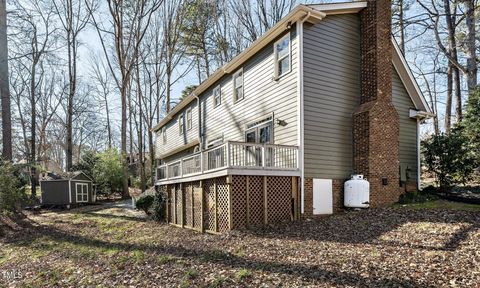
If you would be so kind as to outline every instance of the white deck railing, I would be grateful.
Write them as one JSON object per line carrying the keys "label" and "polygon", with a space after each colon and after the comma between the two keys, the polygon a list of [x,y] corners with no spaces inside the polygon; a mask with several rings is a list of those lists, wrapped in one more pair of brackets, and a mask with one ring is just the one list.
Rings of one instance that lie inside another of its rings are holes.
{"label": "white deck railing", "polygon": [[229,168],[244,169],[298,171],[298,147],[294,146],[237,142],[228,141],[224,144],[157,167],[156,176],[157,181],[162,181],[207,173]]}

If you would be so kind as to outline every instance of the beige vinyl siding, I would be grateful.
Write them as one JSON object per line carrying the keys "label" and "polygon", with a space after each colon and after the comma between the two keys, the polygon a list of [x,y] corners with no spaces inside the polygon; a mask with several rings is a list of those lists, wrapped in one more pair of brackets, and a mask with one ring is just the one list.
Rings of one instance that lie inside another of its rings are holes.
{"label": "beige vinyl siding", "polygon": [[352,128],[352,115],[359,103],[360,93],[360,36],[358,15],[352,14],[329,16],[316,25],[305,25],[304,36],[304,140],[305,149],[304,153],[305,177],[337,179],[347,178],[352,172],[353,151]]}
{"label": "beige vinyl siding", "polygon": [[417,180],[417,172],[418,168],[417,157],[417,120],[409,117],[409,109],[415,109],[415,106],[408,94],[396,70],[392,66],[393,72],[393,91],[393,103],[399,115],[400,132],[399,143],[399,154],[400,166],[410,167],[410,180],[415,181]]}
{"label": "beige vinyl siding", "polygon": [[[167,136],[167,140],[164,145],[163,140],[162,130],[163,128],[156,132],[155,148],[156,158],[178,148],[179,147],[191,143],[196,140],[198,140],[198,112],[197,101],[195,100],[186,107],[179,113],[177,113],[173,119],[165,126]],[[192,110],[192,129],[188,130],[186,126],[187,122],[186,112],[190,107]],[[180,135],[178,120],[181,114],[184,118],[184,133]]]}
{"label": "beige vinyl siding", "polygon": [[[298,109],[297,100],[297,44],[296,29],[294,25],[290,30],[291,42],[291,71],[276,81],[274,79],[275,64],[273,52],[273,43],[285,35],[288,31],[282,34],[243,65],[244,81],[244,98],[234,103],[233,90],[233,76],[238,70],[224,77],[199,96],[201,105],[202,137],[204,147],[208,146],[208,142],[222,136],[224,141],[244,141],[245,126],[252,122],[274,115],[273,138],[275,144],[298,145],[297,128]],[[156,144],[157,157],[198,139],[198,113],[195,100],[193,111],[193,129],[186,132],[186,137],[180,137],[178,129],[178,114],[166,125],[167,133],[167,144],[163,146],[161,130],[157,131]],[[213,89],[219,85],[221,89],[221,104],[214,108]],[[186,155],[186,151],[169,156],[166,160],[171,161]],[[284,120],[288,125],[284,126],[275,124],[276,119]]]}
{"label": "beige vinyl siding", "polygon": [[[277,81],[273,80],[275,67],[273,42],[262,50],[243,65],[244,81],[244,98],[234,104],[233,91],[233,76],[238,70],[227,76],[207,90],[201,98],[201,102],[203,113],[203,130],[205,144],[214,139],[223,136],[224,141],[230,140],[235,141],[244,141],[245,125],[264,118],[274,114],[274,118],[286,121],[287,125],[283,127],[274,123],[274,144],[297,145],[297,64],[297,39],[295,33],[295,26],[290,31],[291,41],[291,50],[292,68],[290,72],[282,77]],[[221,85],[221,105],[214,108],[213,89],[216,85]],[[282,33],[275,41],[286,35]]]}

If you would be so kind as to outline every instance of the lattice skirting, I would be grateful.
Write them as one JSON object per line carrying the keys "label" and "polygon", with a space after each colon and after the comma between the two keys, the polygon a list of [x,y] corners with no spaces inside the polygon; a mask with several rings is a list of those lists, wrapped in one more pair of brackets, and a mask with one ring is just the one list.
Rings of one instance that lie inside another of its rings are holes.
{"label": "lattice skirting", "polygon": [[167,221],[171,224],[204,232],[219,233],[234,229],[252,228],[267,224],[272,224],[299,219],[299,202],[298,177],[262,176],[247,176],[233,175],[229,176],[207,179],[202,181],[188,182],[169,185],[161,187],[167,196],[166,213]]}

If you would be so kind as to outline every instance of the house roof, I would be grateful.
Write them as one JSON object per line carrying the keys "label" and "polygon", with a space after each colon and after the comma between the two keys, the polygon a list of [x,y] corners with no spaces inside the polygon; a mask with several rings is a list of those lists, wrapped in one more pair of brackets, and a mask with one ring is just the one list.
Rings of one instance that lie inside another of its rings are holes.
{"label": "house roof", "polygon": [[[224,76],[233,72],[254,55],[287,29],[291,28],[291,24],[300,20],[316,24],[329,15],[333,15],[353,13],[357,13],[367,6],[367,1],[355,1],[350,2],[323,4],[297,5],[288,15],[283,18],[273,27],[255,41],[246,49],[229,62],[218,69],[207,79],[200,84],[192,93],[175,106],[152,130],[156,132],[173,119],[174,116],[205,91]],[[417,109],[423,111],[430,113],[430,109],[426,102],[422,93],[418,87],[418,85],[395,41],[392,37],[394,43],[393,56],[394,65]]]}

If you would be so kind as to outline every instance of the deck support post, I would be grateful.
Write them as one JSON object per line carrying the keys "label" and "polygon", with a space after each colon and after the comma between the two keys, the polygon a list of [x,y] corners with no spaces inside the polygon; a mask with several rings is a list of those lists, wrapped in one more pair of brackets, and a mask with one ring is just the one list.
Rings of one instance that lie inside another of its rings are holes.
{"label": "deck support post", "polygon": [[203,182],[201,179],[199,183],[200,189],[199,188],[201,196],[200,194],[201,199],[200,208],[201,213],[200,224],[200,232],[203,233],[205,232],[204,225],[204,200],[205,202],[204,195]]}
{"label": "deck support post", "polygon": [[263,176],[263,180],[264,204],[264,224],[268,224],[268,193],[267,180],[267,176]]}
{"label": "deck support post", "polygon": [[247,175],[246,178],[246,224],[247,228],[250,228],[250,176]]}
{"label": "deck support post", "polygon": [[215,232],[218,232],[218,214],[217,191],[217,179],[215,178],[213,179],[214,187],[214,210],[215,216],[214,214],[215,226]]}
{"label": "deck support post", "polygon": [[292,189],[293,207],[293,214],[291,218],[291,220],[297,220],[298,211],[298,207],[297,188],[297,177],[292,177]]}
{"label": "deck support post", "polygon": [[181,227],[184,228],[184,219],[185,201],[185,192],[183,188],[183,183],[181,183],[179,184],[181,196]]}
{"label": "deck support post", "polygon": [[229,226],[229,230],[232,230],[233,228],[232,206],[232,175],[228,175],[226,178],[226,182],[228,191],[228,214]]}

